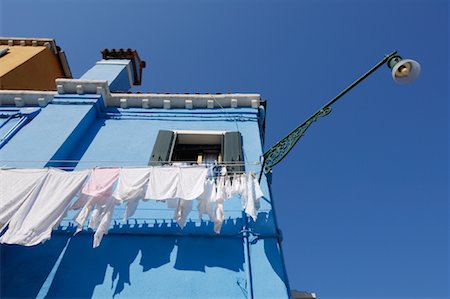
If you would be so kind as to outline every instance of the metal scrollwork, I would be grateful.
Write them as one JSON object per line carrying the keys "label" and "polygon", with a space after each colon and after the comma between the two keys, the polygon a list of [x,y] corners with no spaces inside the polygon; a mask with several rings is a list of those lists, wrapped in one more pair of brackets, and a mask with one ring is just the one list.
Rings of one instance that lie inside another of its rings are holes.
{"label": "metal scrollwork", "polygon": [[274,165],[280,162],[289,152],[293,148],[300,138],[304,135],[306,131],[312,123],[316,121],[319,117],[323,117],[331,113],[332,109],[330,107],[326,107],[321,109],[313,115],[311,117],[272,147],[264,154],[264,172],[269,173]]}
{"label": "metal scrollwork", "polygon": [[332,109],[329,107],[325,107],[327,108],[324,108],[320,110],[319,111],[318,113],[320,117],[322,117],[326,116],[331,113]]}
{"label": "metal scrollwork", "polygon": [[309,126],[319,118],[330,114],[331,110],[330,106],[336,102],[344,95],[369,76],[382,65],[387,62],[397,54],[397,50],[387,55],[367,72],[361,76],[326,104],[302,124],[289,134],[278,142],[263,154],[264,159],[263,166],[263,170],[260,175],[260,181],[263,173],[270,173],[272,167],[281,161],[295,145],[298,141],[305,133]]}

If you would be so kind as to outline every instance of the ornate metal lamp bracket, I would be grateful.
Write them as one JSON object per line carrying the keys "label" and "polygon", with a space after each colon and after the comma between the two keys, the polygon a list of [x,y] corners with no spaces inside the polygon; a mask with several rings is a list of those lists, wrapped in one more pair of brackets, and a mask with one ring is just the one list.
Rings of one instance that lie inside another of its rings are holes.
{"label": "ornate metal lamp bracket", "polygon": [[341,97],[366,78],[382,65],[387,62],[397,54],[397,50],[387,55],[367,72],[356,80],[326,104],[290,133],[278,142],[263,154],[264,160],[260,177],[261,180],[262,173],[270,173],[272,168],[282,160],[290,151],[304,134],[311,124],[315,122],[319,117],[323,117],[331,113],[331,105],[338,101]]}
{"label": "ornate metal lamp bracket", "polygon": [[313,115],[284,138],[277,143],[268,150],[264,155],[264,172],[269,173],[273,167],[283,159],[290,151],[296,144],[313,122],[317,121],[318,118],[326,116],[331,113],[332,109],[330,107],[326,107],[320,110]]}

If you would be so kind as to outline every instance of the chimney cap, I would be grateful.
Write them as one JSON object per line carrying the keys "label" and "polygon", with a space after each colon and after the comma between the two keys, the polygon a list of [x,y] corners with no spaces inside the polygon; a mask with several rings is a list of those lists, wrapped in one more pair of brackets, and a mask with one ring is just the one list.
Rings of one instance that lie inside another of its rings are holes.
{"label": "chimney cap", "polygon": [[133,76],[133,85],[142,85],[142,71],[146,66],[146,61],[141,60],[136,50],[132,50],[131,48],[124,49],[122,48],[118,49],[112,48],[114,49],[105,49],[101,50],[102,58],[106,60],[121,59],[126,59],[131,61]]}

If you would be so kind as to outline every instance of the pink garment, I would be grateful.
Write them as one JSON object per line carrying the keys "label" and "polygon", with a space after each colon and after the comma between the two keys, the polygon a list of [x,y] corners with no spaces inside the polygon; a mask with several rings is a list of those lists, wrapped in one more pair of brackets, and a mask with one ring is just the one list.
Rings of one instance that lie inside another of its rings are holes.
{"label": "pink garment", "polygon": [[95,230],[94,239],[94,247],[98,246],[104,234],[106,234],[111,220],[112,211],[115,205],[115,201],[112,195],[113,189],[120,172],[120,168],[97,168],[93,169],[89,180],[82,190],[80,198],[74,205],[72,209],[82,208],[76,217],[74,222],[78,223],[78,227],[77,232],[81,231],[83,225],[92,209],[94,209],[89,222],[89,227]]}
{"label": "pink garment", "polygon": [[73,204],[72,209],[78,209],[86,207],[90,198],[91,197],[95,197],[97,201],[101,200],[106,201],[108,197],[112,196],[112,191],[114,184],[117,179],[120,172],[120,168],[94,168],[91,172],[90,177],[87,183],[83,188],[80,195],[79,199]]}
{"label": "pink garment", "polygon": [[94,197],[99,197],[106,198],[112,195],[112,190],[115,183],[118,177],[120,172],[120,168],[93,168],[89,181],[82,190],[82,194]]}

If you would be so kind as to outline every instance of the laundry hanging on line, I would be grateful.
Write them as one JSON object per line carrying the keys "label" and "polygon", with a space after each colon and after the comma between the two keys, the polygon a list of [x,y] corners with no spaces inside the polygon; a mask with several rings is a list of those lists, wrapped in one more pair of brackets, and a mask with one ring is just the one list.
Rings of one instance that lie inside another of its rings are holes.
{"label": "laundry hanging on line", "polygon": [[[85,203],[77,215],[74,220],[78,225],[77,232],[81,231],[86,220],[92,209],[92,211],[88,227],[95,231],[94,238],[93,247],[98,247],[103,237],[103,235],[107,233],[112,217],[113,210],[116,202],[112,196],[114,185],[120,173],[120,168],[94,168],[91,173],[89,180],[81,191],[81,195],[80,197]],[[78,207],[77,203],[74,204]]]}
{"label": "laundry hanging on line", "polygon": [[145,194],[147,185],[149,180],[150,168],[121,168],[119,177],[117,185],[115,190],[113,196],[119,204],[127,202],[124,218],[125,220],[132,216],[135,212],[138,206],[139,200],[143,199]]}
{"label": "laundry hanging on line", "polygon": [[208,215],[209,219],[214,222],[214,231],[219,234],[224,220],[224,203],[227,198],[241,195],[243,211],[255,221],[260,199],[263,195],[255,175],[251,173],[247,173],[227,175],[224,167],[218,177],[211,176],[211,172],[204,166],[155,166],[157,167],[115,168],[96,168],[89,170],[67,172],[56,169],[0,169],[0,233],[9,224],[7,230],[0,238],[0,243],[17,244],[30,246],[38,244],[50,238],[52,228],[57,227],[69,210],[79,210],[74,220],[78,225],[77,232],[81,230],[89,215],[88,227],[94,230],[93,248],[99,246],[102,238],[108,231],[115,206],[122,203],[126,204],[124,220],[133,215],[140,200],[151,200],[166,201],[169,208],[174,209],[174,218],[182,229],[184,227],[192,208],[194,198],[199,202],[197,206],[200,219],[204,215]]}
{"label": "laundry hanging on line", "polygon": [[13,169],[6,171],[0,169],[0,233],[6,227],[15,213],[28,198],[32,198],[36,196],[47,174],[48,169],[38,169],[34,170],[24,169]]}
{"label": "laundry hanging on line", "polygon": [[89,174],[89,170],[74,172],[67,172],[55,169],[49,169],[37,195],[27,198],[14,214],[9,223],[7,230],[0,238],[0,243],[25,245],[26,246],[33,246],[50,239],[52,229],[58,226],[60,222],[70,207],[72,200],[82,187]]}

